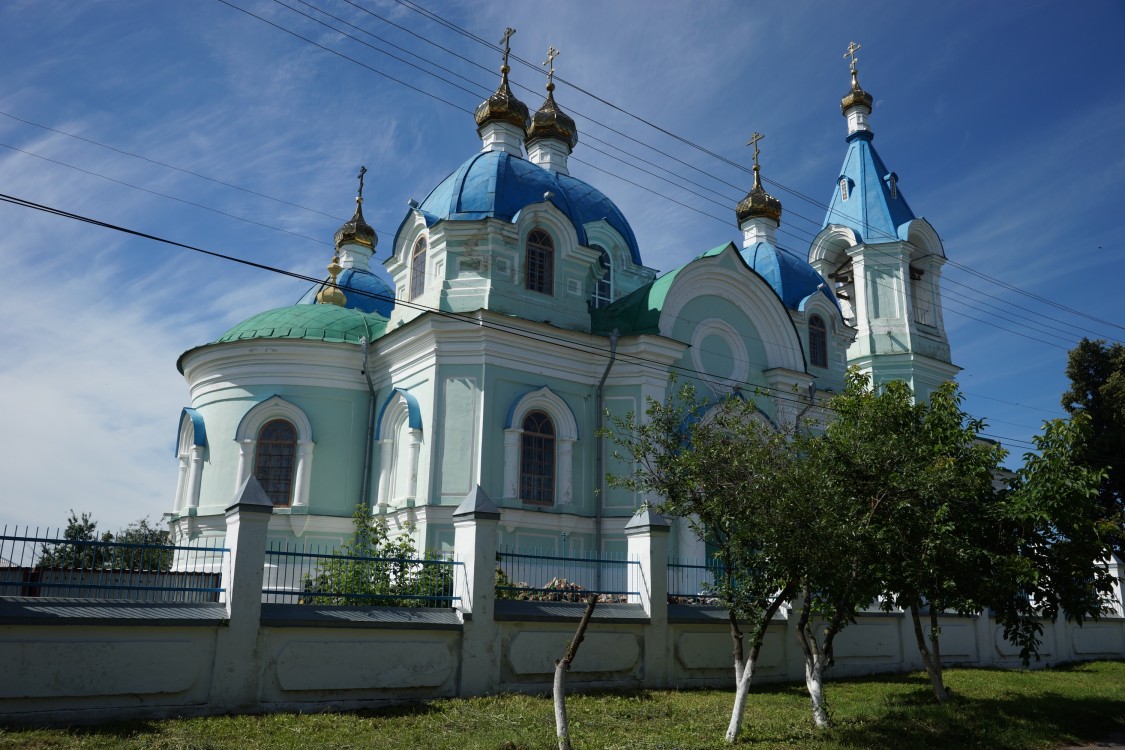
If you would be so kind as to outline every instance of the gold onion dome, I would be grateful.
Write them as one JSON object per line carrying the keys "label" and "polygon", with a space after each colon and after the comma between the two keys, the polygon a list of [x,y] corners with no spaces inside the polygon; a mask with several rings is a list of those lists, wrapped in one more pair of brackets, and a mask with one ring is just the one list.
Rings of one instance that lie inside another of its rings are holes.
{"label": "gold onion dome", "polygon": [[347,296],[337,285],[337,279],[340,273],[343,269],[339,261],[338,251],[333,257],[327,268],[331,277],[322,287],[315,297],[318,304],[330,304],[345,307],[347,303]]}
{"label": "gold onion dome", "polygon": [[568,144],[572,150],[577,144],[578,138],[576,125],[573,119],[559,108],[553,97],[554,83],[550,81],[547,86],[547,97],[541,106],[532,117],[530,126],[527,130],[527,140],[528,146],[537,140],[551,138],[560,140]]}
{"label": "gold onion dome", "polygon": [[513,94],[510,88],[508,80],[509,67],[505,64],[501,67],[502,79],[497,91],[478,106],[475,112],[475,119],[478,126],[478,134],[489,122],[505,122],[513,125],[522,130],[527,130],[529,122],[529,108]]}
{"label": "gold onion dome", "polygon": [[753,187],[743,200],[736,205],[736,217],[740,226],[747,220],[755,218],[768,218],[779,224],[782,211],[782,206],[780,200],[768,194],[761,185],[760,176],[760,168],[756,163],[753,168],[754,172],[754,180]]}
{"label": "gold onion dome", "polygon": [[354,216],[339,228],[334,235],[334,247],[338,250],[345,244],[352,243],[374,249],[378,241],[374,228],[367,224],[362,213],[362,198],[358,197]]}
{"label": "gold onion dome", "polygon": [[841,100],[841,109],[846,114],[849,108],[859,105],[865,106],[869,111],[872,108],[873,98],[871,94],[862,89],[858,83],[857,70],[853,67],[851,74],[852,80],[850,90]]}

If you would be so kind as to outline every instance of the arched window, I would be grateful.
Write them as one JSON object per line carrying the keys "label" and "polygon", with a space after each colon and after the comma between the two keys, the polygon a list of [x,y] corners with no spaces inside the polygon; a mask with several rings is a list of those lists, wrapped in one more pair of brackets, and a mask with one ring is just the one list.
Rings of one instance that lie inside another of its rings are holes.
{"label": "arched window", "polygon": [[529,503],[549,505],[554,503],[556,466],[555,455],[555,428],[549,416],[541,411],[533,411],[526,416],[522,425],[523,429],[520,462],[520,499]]}
{"label": "arched window", "polygon": [[553,294],[553,269],[554,251],[553,242],[549,234],[544,231],[536,229],[531,231],[528,236],[526,250],[526,258],[525,285],[527,289],[549,295]]}
{"label": "arched window", "polygon": [[612,292],[612,268],[610,256],[606,250],[597,246],[592,246],[600,251],[598,262],[598,269],[602,274],[601,278],[595,282],[594,288],[591,297],[591,305],[596,309],[607,306],[613,301]]}
{"label": "arched window", "polygon": [[427,246],[425,237],[420,237],[412,250],[410,288],[410,300],[415,299],[423,293],[425,286],[426,260],[426,254]]}
{"label": "arched window", "polygon": [[263,425],[258,435],[254,474],[275,506],[287,506],[291,504],[297,460],[297,431],[291,423],[282,419],[274,419]]}
{"label": "arched window", "polygon": [[841,196],[842,201],[848,201],[848,177],[841,177],[839,181]]}
{"label": "arched window", "polygon": [[818,315],[813,315],[809,320],[808,327],[809,353],[810,365],[827,369],[828,364],[827,345],[827,330],[824,320]]}

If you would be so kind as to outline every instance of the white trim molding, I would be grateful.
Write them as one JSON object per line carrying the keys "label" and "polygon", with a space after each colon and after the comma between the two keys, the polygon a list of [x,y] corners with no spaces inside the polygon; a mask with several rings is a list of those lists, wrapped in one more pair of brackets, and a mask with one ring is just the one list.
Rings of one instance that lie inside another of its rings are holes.
{"label": "white trim molding", "polygon": [[311,481],[312,460],[314,445],[311,424],[302,409],[278,396],[274,396],[255,405],[243,417],[236,431],[235,439],[238,444],[240,453],[235,492],[253,472],[257,439],[260,428],[272,419],[283,419],[291,423],[297,431],[297,462],[294,479],[294,487],[291,506],[308,506]]}

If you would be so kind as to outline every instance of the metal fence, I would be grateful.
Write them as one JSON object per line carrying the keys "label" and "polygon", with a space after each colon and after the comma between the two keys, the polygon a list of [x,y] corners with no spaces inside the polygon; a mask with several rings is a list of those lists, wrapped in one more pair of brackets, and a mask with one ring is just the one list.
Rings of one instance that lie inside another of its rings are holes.
{"label": "metal fence", "polygon": [[182,544],[119,541],[108,533],[97,539],[67,539],[58,531],[5,526],[0,536],[0,595],[7,596],[76,598],[176,602],[219,602],[222,592],[221,573],[223,557],[228,551],[222,538],[203,538]]}
{"label": "metal fence", "polygon": [[725,568],[721,561],[713,559],[688,561],[680,559],[669,560],[667,568],[669,603],[709,605],[721,603],[716,594],[716,588],[725,578]]}
{"label": "metal fence", "polygon": [[280,542],[272,542],[266,553],[263,592],[265,602],[329,605],[369,605],[411,607],[451,607],[459,603],[460,597],[454,596],[454,576],[464,574],[463,564],[428,553],[423,559],[351,556],[338,554],[330,549],[310,551]]}
{"label": "metal fence", "polygon": [[640,561],[626,559],[626,555],[559,556],[513,550],[499,551],[496,590],[498,598],[550,601],[583,601],[588,594],[595,593],[602,602],[625,602],[639,597],[640,583]]}

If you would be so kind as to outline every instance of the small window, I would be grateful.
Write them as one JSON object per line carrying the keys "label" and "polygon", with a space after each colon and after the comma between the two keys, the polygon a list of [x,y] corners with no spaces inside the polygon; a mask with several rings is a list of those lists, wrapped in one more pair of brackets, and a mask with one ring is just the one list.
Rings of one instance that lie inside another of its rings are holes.
{"label": "small window", "polygon": [[848,200],[848,181],[847,177],[841,177],[839,182],[840,188],[841,198],[844,202]]}
{"label": "small window", "polygon": [[553,265],[554,251],[552,238],[546,232],[537,229],[530,232],[527,240],[526,255],[526,269],[525,284],[527,289],[549,295],[553,294]]}
{"label": "small window", "polygon": [[522,426],[523,430],[520,461],[520,498],[526,502],[536,504],[549,505],[554,503],[555,495],[555,428],[549,416],[541,411],[533,411],[526,416]]}
{"label": "small window", "polygon": [[255,464],[255,475],[268,496],[275,506],[288,506],[291,502],[297,455],[297,432],[293,425],[286,420],[276,419],[266,423],[259,431]]}
{"label": "small window", "polygon": [[612,292],[612,269],[610,257],[607,251],[602,248],[593,246],[600,251],[598,262],[598,270],[602,272],[602,278],[596,281],[591,298],[591,305],[596,309],[605,307],[613,301]]}
{"label": "small window", "polygon": [[423,292],[425,287],[426,255],[427,245],[424,237],[420,237],[415,245],[412,253],[411,266],[410,291],[410,300],[417,299]]}
{"label": "small window", "polygon": [[827,368],[828,364],[827,347],[827,330],[824,320],[818,315],[813,315],[809,321],[808,327],[809,349],[809,357],[811,365],[822,368]]}

